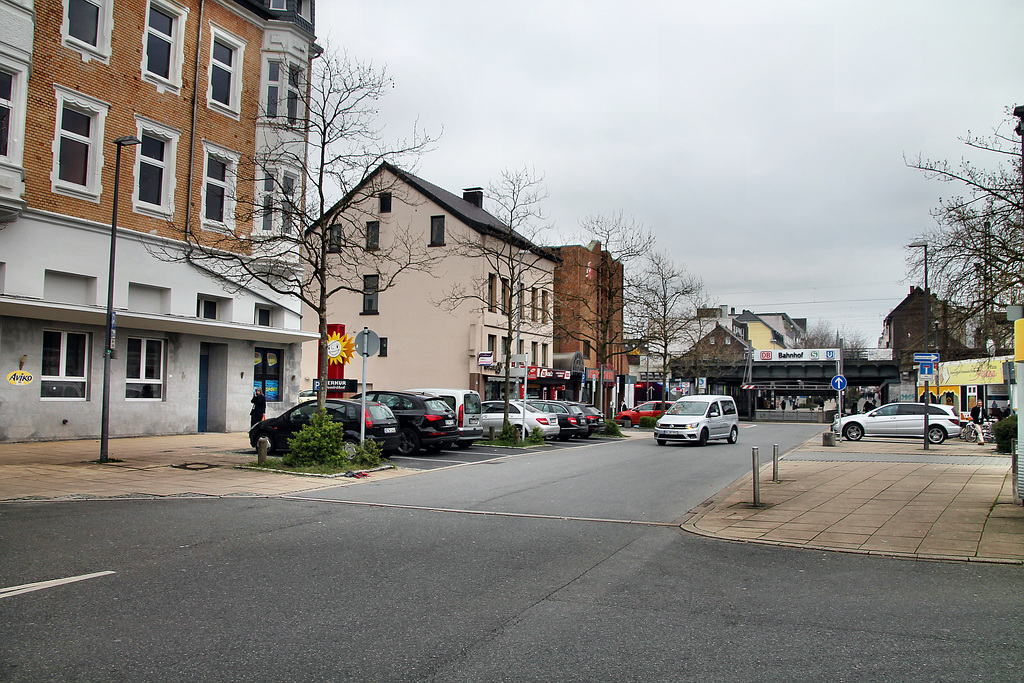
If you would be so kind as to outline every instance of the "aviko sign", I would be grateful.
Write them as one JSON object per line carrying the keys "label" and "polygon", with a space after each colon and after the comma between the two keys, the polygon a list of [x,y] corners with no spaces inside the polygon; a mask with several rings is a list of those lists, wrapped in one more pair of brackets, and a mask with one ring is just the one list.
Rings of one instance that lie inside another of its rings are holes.
{"label": "aviko sign", "polygon": [[834,362],[840,360],[840,349],[776,349],[774,350],[755,350],[753,360],[763,362]]}

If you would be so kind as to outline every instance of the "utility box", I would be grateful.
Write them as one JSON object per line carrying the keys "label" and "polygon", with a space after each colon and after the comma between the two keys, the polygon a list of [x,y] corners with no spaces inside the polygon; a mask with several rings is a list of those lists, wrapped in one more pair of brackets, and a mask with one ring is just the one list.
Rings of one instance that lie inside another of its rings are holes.
{"label": "utility box", "polygon": [[822,446],[834,447],[836,444],[836,436],[833,431],[829,431],[822,434]]}

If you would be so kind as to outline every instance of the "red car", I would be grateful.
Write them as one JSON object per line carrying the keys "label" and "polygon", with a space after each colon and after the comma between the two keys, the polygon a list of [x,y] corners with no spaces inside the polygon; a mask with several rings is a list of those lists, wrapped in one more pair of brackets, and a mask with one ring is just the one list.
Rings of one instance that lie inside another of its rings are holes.
{"label": "red car", "polygon": [[630,426],[634,427],[638,425],[641,417],[652,417],[656,418],[666,411],[674,403],[670,401],[650,401],[638,405],[631,409],[619,412],[615,415],[614,420],[623,426]]}

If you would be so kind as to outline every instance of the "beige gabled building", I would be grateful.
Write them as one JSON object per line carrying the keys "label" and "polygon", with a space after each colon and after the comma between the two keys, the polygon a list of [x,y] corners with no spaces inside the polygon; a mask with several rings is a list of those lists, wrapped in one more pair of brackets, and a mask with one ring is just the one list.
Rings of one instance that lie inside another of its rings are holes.
{"label": "beige gabled building", "polygon": [[[502,397],[505,365],[509,360],[509,351],[519,351],[528,357],[530,396],[552,396],[569,381],[567,372],[553,368],[553,273],[558,257],[517,233],[483,208],[483,191],[476,187],[457,195],[390,164],[381,164],[349,198],[361,197],[344,206],[345,223],[362,231],[363,249],[400,250],[407,246],[432,252],[436,259],[429,272],[404,271],[391,287],[378,291],[378,275],[370,269],[363,274],[363,293],[339,292],[330,298],[328,324],[345,324],[345,335],[351,338],[366,326],[381,338],[381,352],[367,360],[367,383],[377,389],[402,389],[418,387],[466,388],[478,391],[485,400]],[[316,342],[307,342],[303,347],[302,386],[311,387],[317,375],[318,353]],[[362,360],[358,355],[345,367],[345,378],[362,379]],[[318,317],[308,309],[303,315],[303,328],[315,332]],[[509,336],[506,311],[516,316],[521,309],[523,315]],[[522,300],[515,295],[521,278]]]}

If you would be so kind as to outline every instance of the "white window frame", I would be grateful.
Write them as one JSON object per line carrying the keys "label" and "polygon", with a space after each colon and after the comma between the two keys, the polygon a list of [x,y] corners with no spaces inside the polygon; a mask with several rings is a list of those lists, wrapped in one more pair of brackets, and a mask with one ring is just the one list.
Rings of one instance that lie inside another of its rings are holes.
{"label": "white window frame", "polygon": [[[71,330],[45,329],[45,332],[59,333],[61,337],[60,347],[59,370],[58,375],[44,375],[40,370],[40,390],[42,391],[45,383],[50,381],[63,382],[74,382],[83,384],[82,396],[69,397],[65,396],[47,396],[41,393],[40,399],[46,401],[88,401],[90,385],[90,367],[92,335],[86,332]],[[67,347],[68,334],[74,334],[84,336],[85,340],[84,361],[84,374],[80,376],[66,375]]]}
{"label": "white window frame", "polygon": [[[237,171],[240,155],[236,152],[204,140],[202,145],[204,149],[201,200],[201,226],[205,229],[225,233],[233,233],[235,229],[235,208],[236,200],[235,195],[237,184]],[[207,188],[210,181],[224,187],[224,218],[222,222],[206,218]],[[211,155],[227,165],[225,181],[208,178],[208,160]]]}
{"label": "white window frame", "polygon": [[[263,304],[256,304],[254,308],[254,324],[258,326],[267,327],[274,327],[275,317],[275,307]],[[269,321],[267,325],[263,325],[259,322],[260,316],[260,312],[267,312]]]}
{"label": "white window frame", "polygon": [[[189,9],[184,6],[170,0],[148,0],[145,17],[146,25],[142,35],[142,60],[140,66],[142,79],[155,85],[158,92],[169,91],[179,95],[181,89],[184,48],[184,37]],[[150,31],[149,20],[151,8],[155,8],[173,17],[172,32],[170,37],[171,47],[169,74],[167,78],[148,70],[148,44]]]}
{"label": "white window frame", "polygon": [[[169,219],[173,217],[175,209],[174,196],[176,189],[176,165],[177,145],[181,132],[174,129],[142,117],[136,115],[137,135],[140,141],[144,135],[162,140],[165,144],[165,157],[162,163],[163,179],[161,191],[162,199],[160,206],[139,200],[139,183],[141,176],[141,165],[144,159],[141,145],[135,145],[135,156],[133,194],[133,210],[137,213],[163,219]],[[159,167],[161,163],[145,156],[146,163]]]}
{"label": "white window frame", "polygon": [[[221,300],[214,297],[199,295],[197,298],[197,318],[204,320],[219,320],[222,313],[221,306]],[[203,315],[206,303],[213,303],[215,308],[216,314],[213,318],[209,318]]]}
{"label": "white window frame", "polygon": [[[282,92],[287,88],[287,77],[286,77],[288,62],[278,59],[268,59],[266,62],[266,72],[264,80],[265,84],[262,93],[265,98],[263,113],[264,117],[269,121],[274,121],[282,115],[281,109],[282,97]],[[269,91],[271,87],[275,87],[277,90],[274,102],[274,110],[271,114],[271,100]],[[271,80],[271,73],[272,65],[277,66],[277,80]]]}
{"label": "white window frame", "polygon": [[71,35],[70,30],[70,17],[69,10],[70,0],[62,0],[63,14],[61,29],[61,37],[63,45],[80,53],[84,62],[95,59],[105,64],[109,63],[109,59],[111,52],[111,37],[113,26],[113,0],[86,0],[91,4],[98,6],[97,45],[92,45]]}
{"label": "white window frame", "polygon": [[269,5],[269,9],[273,11],[286,11],[286,0],[270,0]]}
{"label": "white window frame", "polygon": [[12,76],[11,99],[3,104],[9,108],[9,121],[7,147],[7,155],[0,155],[0,159],[14,166],[22,167],[27,113],[27,81],[28,65],[9,59],[0,54],[0,70]]}
{"label": "white window frame", "polygon": [[[211,23],[207,80],[208,84],[207,97],[207,107],[239,121],[242,87],[242,78],[245,42],[240,38]],[[231,75],[231,84],[229,101],[226,105],[214,99],[213,94],[214,42],[219,42],[229,47],[235,52],[230,69]]]}
{"label": "white window frame", "polygon": [[[165,382],[166,372],[166,345],[165,340],[158,338],[129,337],[125,349],[125,366],[126,378],[125,401],[156,402],[165,400],[166,386]],[[147,355],[147,347],[151,344],[159,344],[159,378],[145,378],[145,374]],[[128,374],[128,345],[133,341],[141,342],[139,369],[139,377],[133,377]],[[160,395],[152,397],[128,397],[128,389],[133,385],[160,385]]]}
{"label": "white window frame", "polygon": [[[257,202],[253,217],[254,223],[252,233],[262,236],[274,235],[277,221],[277,169],[268,168],[264,170],[263,178],[256,182],[256,192]],[[269,214],[270,227],[266,229],[266,219]],[[266,201],[270,200],[269,207]]]}
{"label": "white window frame", "polygon": [[[61,194],[98,203],[102,193],[101,172],[104,164],[103,144],[106,114],[109,108],[109,104],[59,85],[54,85],[57,104],[56,110],[55,135],[52,145],[53,163],[51,174],[51,188],[54,193]],[[62,113],[65,106],[91,117],[94,124],[90,126],[89,147],[89,155],[87,167],[87,178],[84,186],[59,179],[59,158],[62,132],[61,125]]]}

